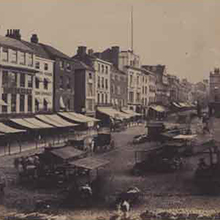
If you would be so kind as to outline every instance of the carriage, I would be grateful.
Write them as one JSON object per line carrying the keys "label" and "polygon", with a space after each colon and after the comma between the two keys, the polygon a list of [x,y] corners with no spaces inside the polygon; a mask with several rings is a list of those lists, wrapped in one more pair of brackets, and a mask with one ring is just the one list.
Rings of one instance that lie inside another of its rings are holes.
{"label": "carriage", "polygon": [[135,150],[135,164],[132,170],[133,174],[138,175],[144,174],[147,172],[172,172],[181,169],[183,164],[183,160],[177,149],[178,149],[178,146],[174,145],[163,145],[159,144],[157,145],[152,147],[148,149],[143,148]]}

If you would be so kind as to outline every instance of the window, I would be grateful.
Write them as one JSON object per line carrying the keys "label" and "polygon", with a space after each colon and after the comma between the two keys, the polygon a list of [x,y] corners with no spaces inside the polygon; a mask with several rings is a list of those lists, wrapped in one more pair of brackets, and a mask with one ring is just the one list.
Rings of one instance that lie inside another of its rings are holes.
{"label": "window", "polygon": [[100,76],[98,76],[98,88],[100,88]]}
{"label": "window", "polygon": [[116,94],[120,95],[121,91],[120,90],[120,86],[118,86],[117,91],[118,93]]}
{"label": "window", "polygon": [[102,65],[102,73],[104,73],[104,65]]}
{"label": "window", "polygon": [[133,92],[129,92],[129,100],[132,104],[134,100],[134,93]]}
{"label": "window", "polygon": [[39,111],[39,102],[36,98],[35,101],[35,111]]}
{"label": "window", "polygon": [[139,85],[139,76],[137,76],[137,85]]}
{"label": "window", "polygon": [[33,86],[33,76],[31,75],[27,75],[28,87],[28,88],[32,88]]}
{"label": "window", "polygon": [[48,109],[48,101],[47,103],[46,99],[44,99],[44,104],[43,102],[44,110],[45,111],[49,110]]}
{"label": "window", "polygon": [[8,84],[8,71],[3,71],[2,80],[2,86],[7,86]]}
{"label": "window", "polygon": [[8,75],[8,87],[17,87],[17,73],[13,72],[9,72]]}
{"label": "window", "polygon": [[47,90],[48,90],[48,80],[46,79],[44,79],[44,89]]}
{"label": "window", "polygon": [[133,77],[134,76],[130,75],[130,85],[134,84],[133,83]]}
{"label": "window", "polygon": [[32,112],[32,95],[28,95],[28,112]]}
{"label": "window", "polygon": [[20,73],[20,87],[25,87],[25,74],[24,73]]}
{"label": "window", "polygon": [[105,84],[107,90],[108,88],[108,79],[105,79]]}
{"label": "window", "polygon": [[70,78],[68,76],[66,79],[66,83],[67,89],[71,89],[70,80]]}
{"label": "window", "polygon": [[64,88],[63,83],[63,76],[60,76],[60,84],[59,82],[60,86],[60,89],[63,89]]}
{"label": "window", "polygon": [[89,96],[93,96],[93,86],[92,88],[93,85],[92,84],[88,84],[88,87],[87,85],[88,90],[87,95]]}
{"label": "window", "polygon": [[67,99],[67,100],[66,104],[67,102],[66,106],[67,110],[70,110],[70,99]]}
{"label": "window", "polygon": [[21,94],[20,95],[20,109],[19,107],[20,111],[20,112],[24,112],[25,99],[25,95]]}
{"label": "window", "polygon": [[64,61],[61,60],[60,63],[60,68],[63,69],[64,69]]}
{"label": "window", "polygon": [[[2,99],[7,105],[7,100],[8,102],[7,98],[7,94],[3,93],[2,95]],[[7,106],[3,105],[2,108],[2,113],[7,113]]]}
{"label": "window", "polygon": [[48,63],[44,63],[44,70],[47,71],[48,69]]}
{"label": "window", "polygon": [[87,107],[89,111],[93,111],[93,100],[87,100]]}
{"label": "window", "polygon": [[36,77],[35,82],[35,88],[38,89],[39,89],[40,84],[40,80]]}
{"label": "window", "polygon": [[104,77],[102,77],[102,88],[104,88]]}
{"label": "window", "polygon": [[98,72],[100,72],[100,64],[98,64]]}
{"label": "window", "polygon": [[105,102],[107,105],[108,101],[108,96],[109,95],[105,94]]}
{"label": "window", "polygon": [[25,65],[25,53],[24,52],[20,52],[20,64]]}
{"label": "window", "polygon": [[104,103],[104,94],[102,94],[102,103]]}
{"label": "window", "polygon": [[29,54],[28,52],[27,56],[28,62],[27,60],[28,66],[32,67],[33,65],[33,54]]}
{"label": "window", "polygon": [[100,94],[98,92],[97,97],[97,102],[100,103]]}
{"label": "window", "polygon": [[9,58],[9,53],[8,48],[3,48],[2,51],[2,60],[6,62],[8,62]]}
{"label": "window", "polygon": [[36,62],[35,64],[35,68],[38,69],[40,69],[40,62]]}
{"label": "window", "polygon": [[16,112],[16,102],[17,104],[16,99],[16,94],[12,94],[11,97],[11,112]]}
{"label": "window", "polygon": [[108,73],[108,66],[106,66],[106,71],[105,71],[107,75]]}
{"label": "window", "polygon": [[140,99],[140,93],[137,93],[137,97],[136,101],[138,102],[142,101]]}
{"label": "window", "polygon": [[89,79],[92,79],[92,73],[89,73]]}
{"label": "window", "polygon": [[68,63],[66,64],[66,68],[69,72],[71,70],[71,66],[70,63]]}
{"label": "window", "polygon": [[11,62],[13,63],[17,63],[17,51],[15,50],[11,50]]}

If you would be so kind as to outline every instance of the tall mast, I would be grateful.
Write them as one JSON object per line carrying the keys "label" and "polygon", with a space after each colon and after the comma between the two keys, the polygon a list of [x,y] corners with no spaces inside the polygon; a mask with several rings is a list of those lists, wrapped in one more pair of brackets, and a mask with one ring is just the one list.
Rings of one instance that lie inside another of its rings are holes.
{"label": "tall mast", "polygon": [[133,31],[133,6],[131,6],[131,50],[133,53],[133,42],[134,38]]}

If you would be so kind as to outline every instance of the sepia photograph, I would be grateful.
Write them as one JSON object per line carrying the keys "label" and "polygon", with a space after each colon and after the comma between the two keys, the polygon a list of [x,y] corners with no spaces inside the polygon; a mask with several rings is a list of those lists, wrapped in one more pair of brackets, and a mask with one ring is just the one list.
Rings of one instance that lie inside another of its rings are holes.
{"label": "sepia photograph", "polygon": [[216,220],[220,219],[220,24],[220,0],[50,0],[0,0],[0,220]]}

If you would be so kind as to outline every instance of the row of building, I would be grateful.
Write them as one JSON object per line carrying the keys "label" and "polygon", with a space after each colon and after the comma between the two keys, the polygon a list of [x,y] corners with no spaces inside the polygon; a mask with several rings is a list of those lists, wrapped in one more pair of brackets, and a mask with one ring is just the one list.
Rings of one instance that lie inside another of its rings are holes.
{"label": "row of building", "polygon": [[180,103],[191,103],[195,101],[195,96],[193,92],[194,85],[185,79],[181,80],[176,76],[167,73],[166,65],[145,65],[141,64],[140,57],[131,50],[121,51],[118,46],[111,47],[101,52],[95,52],[91,49],[87,50],[86,46],[79,46],[76,54],[71,57],[65,54],[52,46],[41,43],[37,35],[33,34],[28,42],[23,40],[19,30],[8,30],[6,36],[0,36],[0,115],[2,119],[20,116],[27,115],[65,111],[73,111],[91,116],[95,116],[97,109],[112,108],[119,110],[124,109],[128,109],[146,116],[149,106],[156,105],[161,105],[167,107],[173,102]]}

